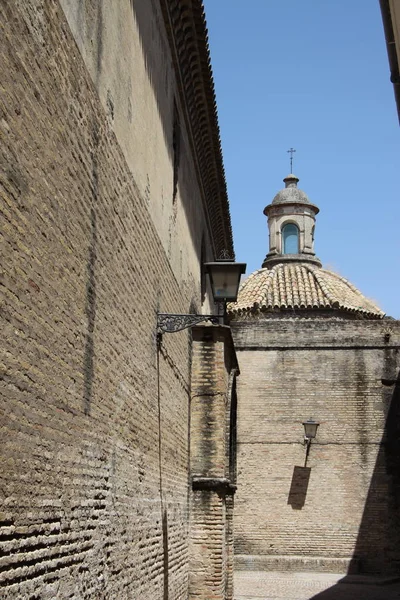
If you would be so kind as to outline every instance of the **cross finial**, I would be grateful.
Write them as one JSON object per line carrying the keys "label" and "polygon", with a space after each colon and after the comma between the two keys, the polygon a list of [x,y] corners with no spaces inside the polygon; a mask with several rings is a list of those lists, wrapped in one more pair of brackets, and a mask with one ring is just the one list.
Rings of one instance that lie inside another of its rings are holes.
{"label": "cross finial", "polygon": [[295,149],[291,148],[286,152],[290,153],[290,173],[293,173],[293,167],[292,169],[293,161],[293,155],[296,151]]}

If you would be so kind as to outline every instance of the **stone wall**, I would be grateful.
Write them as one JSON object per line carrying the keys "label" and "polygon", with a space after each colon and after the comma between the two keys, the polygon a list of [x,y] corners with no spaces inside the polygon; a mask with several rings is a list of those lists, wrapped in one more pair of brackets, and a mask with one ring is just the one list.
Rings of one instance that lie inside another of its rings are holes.
{"label": "stone wall", "polygon": [[[378,321],[280,318],[231,323],[242,375],[238,381],[238,490],[235,502],[235,546],[236,562],[239,568],[252,568],[341,571],[351,569],[386,571],[399,569],[400,527],[397,505],[400,491],[398,470],[399,458],[399,411],[400,321]],[[312,443],[306,466],[302,422],[310,417],[321,422],[317,437]]]}
{"label": "stone wall", "polygon": [[[3,563],[1,575],[2,598],[147,599],[188,597],[188,566],[190,337],[186,331],[167,337],[158,353],[156,335],[156,311],[185,312],[201,304],[200,268],[202,239],[206,255],[212,256],[211,235],[200,199],[198,174],[189,147],[184,149],[177,184],[179,192],[174,200],[173,117],[174,80],[172,62],[159,19],[152,39],[166,64],[156,72],[148,69],[148,38],[141,36],[133,6],[143,8],[147,3],[117,3],[122,12],[116,11],[124,40],[130,35],[133,50],[117,48],[120,39],[113,29],[112,52],[108,40],[96,33],[96,42],[105,50],[98,71],[91,69],[84,44],[77,44],[60,4],[56,0],[2,1],[0,9],[0,58],[2,69],[0,107],[0,183],[2,226],[1,256],[2,371],[2,458],[0,522]],[[129,109],[129,97],[120,98],[109,82],[116,62],[120,61],[116,76],[129,71],[136,101]],[[154,93],[162,78],[169,110],[161,111]],[[143,20],[151,26],[159,17],[156,3],[148,3],[150,14]],[[78,15],[84,27],[100,27],[98,21]],[[80,9],[102,5],[105,11],[109,3],[79,2]],[[188,134],[181,124],[183,145]]]}

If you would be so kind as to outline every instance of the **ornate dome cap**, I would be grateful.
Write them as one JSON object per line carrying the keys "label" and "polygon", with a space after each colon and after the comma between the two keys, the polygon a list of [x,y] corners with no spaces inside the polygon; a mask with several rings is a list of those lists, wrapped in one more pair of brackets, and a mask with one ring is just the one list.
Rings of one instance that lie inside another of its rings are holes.
{"label": "ornate dome cap", "polygon": [[330,310],[353,313],[361,318],[380,319],[384,317],[385,313],[344,278],[332,272],[307,263],[282,263],[270,268],[264,268],[254,272],[244,281],[240,288],[237,302],[228,305],[228,311],[232,318],[264,312],[289,309],[313,311]]}
{"label": "ornate dome cap", "polygon": [[320,211],[316,206],[311,203],[307,195],[301,190],[297,186],[298,180],[300,179],[293,174],[289,174],[288,176],[283,179],[285,187],[276,194],[272,201],[271,205],[284,204],[290,203],[305,204],[313,206],[316,214]]}

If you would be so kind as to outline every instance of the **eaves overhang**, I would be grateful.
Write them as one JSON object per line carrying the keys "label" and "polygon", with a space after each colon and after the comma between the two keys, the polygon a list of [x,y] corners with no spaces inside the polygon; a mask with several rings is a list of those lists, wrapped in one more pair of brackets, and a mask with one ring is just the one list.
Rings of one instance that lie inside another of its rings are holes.
{"label": "eaves overhang", "polygon": [[400,73],[399,66],[400,44],[400,0],[380,0],[381,11],[388,55],[390,71],[390,80],[393,85],[399,120],[400,123]]}
{"label": "eaves overhang", "polygon": [[178,73],[178,85],[183,105],[186,109],[186,120],[197,165],[197,170],[213,247],[214,258],[218,259],[226,251],[234,260],[234,248],[231,221],[222,153],[215,92],[211,63],[204,7],[202,0],[160,0],[170,45]]}

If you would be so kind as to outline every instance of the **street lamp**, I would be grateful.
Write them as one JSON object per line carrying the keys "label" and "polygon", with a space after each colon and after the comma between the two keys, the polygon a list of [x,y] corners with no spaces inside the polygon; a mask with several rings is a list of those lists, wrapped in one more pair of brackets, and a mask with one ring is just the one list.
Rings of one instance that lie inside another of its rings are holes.
{"label": "street lamp", "polygon": [[228,260],[219,260],[221,261],[205,263],[204,265],[206,273],[209,274],[213,297],[215,302],[236,302],[237,298],[241,275],[246,272],[246,263],[239,263]]}
{"label": "street lamp", "polygon": [[315,421],[311,418],[308,420],[303,422],[304,430],[304,439],[305,443],[310,444],[312,439],[316,437],[317,430],[320,423]]}
{"label": "street lamp", "polygon": [[245,273],[246,263],[238,263],[229,259],[206,263],[204,265],[205,271],[209,276],[214,301],[218,303],[222,308],[222,315],[182,314],[157,313],[157,335],[159,342],[163,333],[172,333],[192,327],[199,323],[207,321],[216,324],[223,324],[224,320],[226,302],[235,302],[237,298],[241,274]]}

